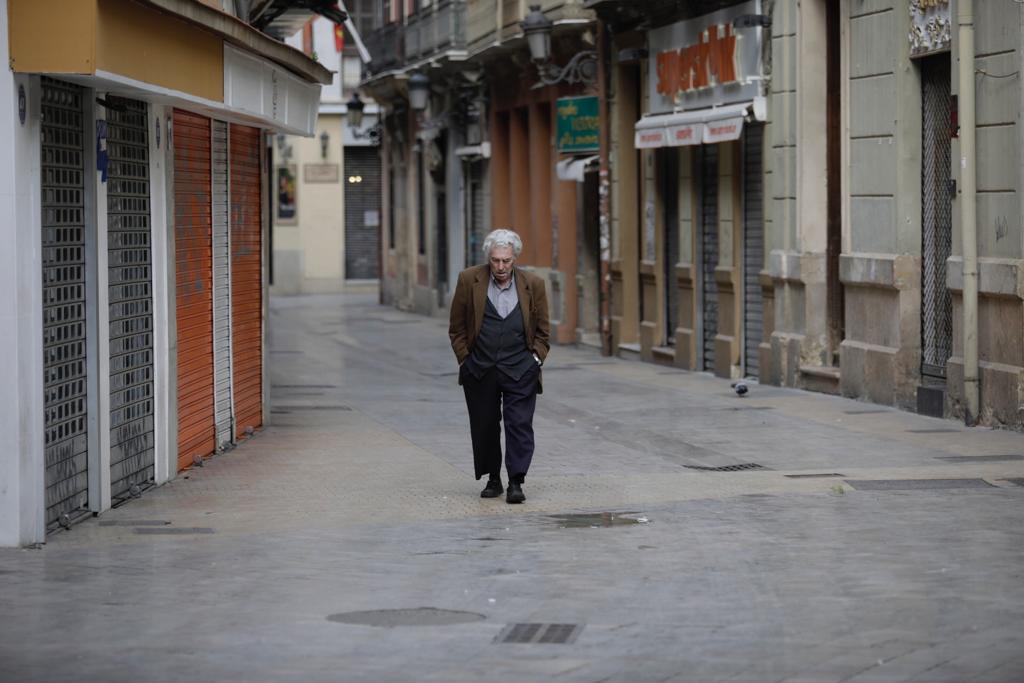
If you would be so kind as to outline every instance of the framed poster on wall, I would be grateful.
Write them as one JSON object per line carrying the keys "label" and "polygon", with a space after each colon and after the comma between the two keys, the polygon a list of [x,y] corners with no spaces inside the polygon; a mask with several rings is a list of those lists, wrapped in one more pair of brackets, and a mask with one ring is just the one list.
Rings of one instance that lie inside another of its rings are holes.
{"label": "framed poster on wall", "polygon": [[275,224],[280,225],[297,225],[297,167],[293,164],[279,166],[276,171],[276,201]]}

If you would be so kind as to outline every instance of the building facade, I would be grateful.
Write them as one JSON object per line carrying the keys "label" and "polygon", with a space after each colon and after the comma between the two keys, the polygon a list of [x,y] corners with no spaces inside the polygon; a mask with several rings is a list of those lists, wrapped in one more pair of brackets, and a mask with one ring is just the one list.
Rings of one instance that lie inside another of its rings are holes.
{"label": "building facade", "polygon": [[[552,21],[552,64],[566,65],[588,49],[597,53],[595,79],[534,88],[539,70],[527,51],[524,2],[386,3],[392,20],[374,33],[379,49],[363,85],[386,103],[383,301],[428,314],[443,312],[455,271],[478,258],[474,246],[490,227],[506,225],[523,231],[527,244],[521,261],[548,280],[557,342],[591,342],[612,353],[718,375],[837,394],[923,413],[1018,429],[1024,426],[1024,234],[1021,197],[1022,11],[1020,4],[948,0],[692,0],[591,0],[543,3],[541,9]],[[573,154],[559,148],[559,104],[565,98],[595,96],[598,151]],[[445,13],[455,13],[449,43],[424,51],[425,37]],[[409,105],[413,74],[427,75],[430,102],[421,113]]]}
{"label": "building facade", "polygon": [[[554,337],[561,342],[598,342],[597,222],[596,131],[591,131],[591,144],[557,144],[560,105],[569,130],[573,116],[596,127],[596,117],[580,115],[579,101],[563,99],[589,97],[587,105],[596,108],[595,16],[576,1],[548,1],[539,8],[553,27],[551,64],[565,64],[580,52],[590,61],[586,66],[567,70],[562,78],[533,64],[521,25],[529,13],[525,3],[490,0],[442,0],[438,2],[381,3],[386,21],[367,39],[372,57],[362,85],[385,109],[383,144],[382,301],[426,314],[444,314],[460,269],[483,262],[482,239],[494,227],[512,227],[523,236],[525,247],[518,263],[537,272],[549,283]],[[596,300],[580,314],[578,291]],[[569,164],[580,161],[572,170],[578,178],[569,178]],[[579,237],[587,220],[586,245]],[[416,91],[426,91],[421,109]],[[581,285],[581,272],[590,278]]]}
{"label": "building facade", "polygon": [[175,476],[177,472],[249,436],[266,422],[267,131],[312,134],[320,84],[330,80],[326,70],[223,10],[220,3],[103,0],[45,3],[11,0],[0,5],[0,36],[11,69],[3,71],[1,134],[8,150],[2,168],[4,259],[1,354],[3,394],[0,505],[0,546],[42,542],[48,532],[105,510]]}
{"label": "building facade", "polygon": [[[833,393],[931,414],[1020,429],[1024,425],[1021,351],[1024,347],[1021,316],[1020,122],[1021,8],[1000,3],[899,1],[863,3],[841,0],[754,2],[630,3],[598,0],[590,3],[614,36],[601,53],[609,65],[607,160],[611,183],[612,266],[611,325],[613,349],[686,368]],[[738,139],[721,141],[713,123],[738,102],[746,103]],[[666,77],[678,85],[672,107],[659,102]],[[965,274],[977,271],[977,296],[964,300]],[[971,52],[961,52],[958,24],[974,44]],[[714,55],[723,49],[730,59],[724,74]],[[699,99],[720,93],[709,108]],[[747,52],[756,43],[760,63]],[[957,65],[972,63],[964,78]],[[979,387],[971,409],[971,385]]]}
{"label": "building facade", "polygon": [[[330,293],[343,291],[346,285],[377,280],[380,266],[380,208],[381,184],[377,106],[372,100],[364,103],[363,121],[354,129],[347,120],[347,104],[360,82],[362,63],[354,34],[325,17],[316,17],[285,42],[309,55],[334,74],[332,82],[322,88],[317,129],[311,138],[283,135],[276,138],[272,150],[275,191],[272,200],[272,229],[271,294]],[[377,15],[372,0],[350,0],[345,5],[359,34],[367,33],[377,24]]]}

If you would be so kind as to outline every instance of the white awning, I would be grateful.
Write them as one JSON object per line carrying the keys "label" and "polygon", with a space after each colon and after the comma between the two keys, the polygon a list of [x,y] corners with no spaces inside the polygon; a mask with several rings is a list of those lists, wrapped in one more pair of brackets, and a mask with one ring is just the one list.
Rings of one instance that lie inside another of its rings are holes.
{"label": "white awning", "polygon": [[584,181],[584,175],[588,167],[600,158],[596,155],[585,157],[573,157],[561,160],[556,163],[556,172],[557,176],[560,180],[582,182]]}
{"label": "white awning", "polygon": [[756,116],[761,108],[754,102],[743,103],[707,109],[642,117],[635,125],[635,137],[634,144],[637,149],[646,149],[670,146],[683,146],[716,143],[739,139],[748,112],[752,107]]}

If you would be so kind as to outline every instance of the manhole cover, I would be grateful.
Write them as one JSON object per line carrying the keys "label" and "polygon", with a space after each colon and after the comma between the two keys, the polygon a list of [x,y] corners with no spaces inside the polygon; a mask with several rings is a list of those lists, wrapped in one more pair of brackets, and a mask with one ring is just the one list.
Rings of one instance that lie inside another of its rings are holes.
{"label": "manhole cover", "polygon": [[471,612],[448,610],[429,607],[422,607],[413,609],[392,609],[348,612],[329,615],[327,619],[331,622],[389,628],[403,626],[442,626],[476,622],[486,619],[485,615]]}
{"label": "manhole cover", "polygon": [[617,513],[604,512],[600,513],[564,514],[549,516],[560,528],[595,528],[636,525],[649,523],[649,519],[644,516],[634,517],[639,513],[631,512]]}
{"label": "manhole cover", "polygon": [[974,488],[992,488],[991,484],[982,479],[968,479],[914,479],[892,480],[845,480],[845,482],[857,490],[912,490],[935,489]]}

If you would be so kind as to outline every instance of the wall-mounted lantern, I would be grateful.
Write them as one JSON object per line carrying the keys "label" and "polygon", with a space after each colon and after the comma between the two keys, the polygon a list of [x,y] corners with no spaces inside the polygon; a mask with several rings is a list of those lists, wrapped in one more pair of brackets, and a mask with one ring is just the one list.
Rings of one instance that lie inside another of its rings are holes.
{"label": "wall-mounted lantern", "polygon": [[411,75],[408,82],[408,87],[410,107],[415,111],[420,112],[426,109],[430,91],[430,79],[419,71]]}
{"label": "wall-mounted lantern", "polygon": [[321,149],[321,153],[322,159],[326,160],[328,155],[330,137],[328,131],[323,131],[319,137]]}
{"label": "wall-mounted lantern", "polygon": [[581,83],[592,85],[596,83],[597,71],[597,54],[595,50],[583,50],[574,55],[563,69],[552,63],[551,38],[554,23],[541,11],[541,4],[530,5],[530,11],[520,25],[526,37],[531,57],[537,67],[540,78],[539,82],[533,86],[534,89],[557,84],[563,81],[570,84]]}

